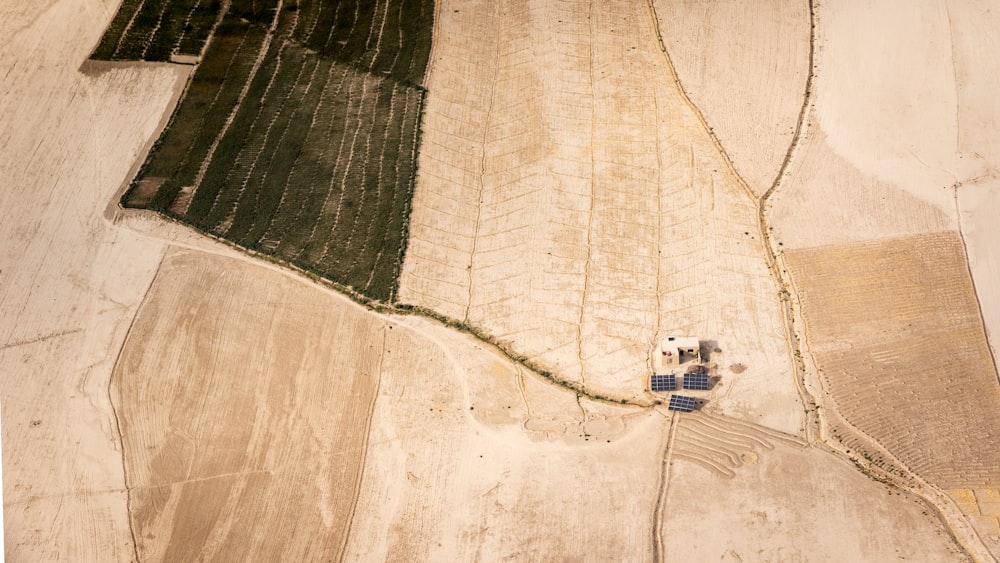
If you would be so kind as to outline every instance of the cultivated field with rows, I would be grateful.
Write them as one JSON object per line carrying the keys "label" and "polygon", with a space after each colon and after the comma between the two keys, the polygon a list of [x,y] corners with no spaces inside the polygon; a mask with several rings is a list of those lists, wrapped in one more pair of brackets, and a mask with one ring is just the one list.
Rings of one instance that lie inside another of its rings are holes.
{"label": "cultivated field with rows", "polygon": [[337,3],[306,1],[296,4],[274,2],[266,8],[250,2],[234,2],[222,19],[178,109],[123,201],[126,206],[152,208],[251,250],[276,257],[376,300],[392,300],[405,242],[423,96],[422,80],[429,49],[433,3],[428,0],[409,0],[405,2]]}

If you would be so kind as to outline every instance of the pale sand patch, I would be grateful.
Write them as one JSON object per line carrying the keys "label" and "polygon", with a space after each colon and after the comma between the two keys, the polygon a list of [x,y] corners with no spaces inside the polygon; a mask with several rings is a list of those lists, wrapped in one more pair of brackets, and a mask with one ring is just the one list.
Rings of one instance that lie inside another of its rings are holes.
{"label": "pale sand patch", "polygon": [[972,276],[975,283],[985,326],[995,358],[1000,349],[997,344],[1000,340],[1000,220],[1000,180],[991,180],[984,183],[960,187],[957,192],[957,201],[960,213],[963,236],[966,244]]}
{"label": "pale sand patch", "polygon": [[980,175],[996,166],[998,155],[980,152],[996,148],[995,126],[974,131],[967,130],[984,112],[996,120],[995,97],[982,95],[997,79],[995,61],[981,69],[972,66],[997,51],[988,47],[996,42],[992,28],[982,23],[970,24],[980,17],[972,14],[977,2],[947,4],[931,0],[910,1],[902,11],[895,3],[866,0],[852,0],[819,6],[820,51],[814,117],[827,136],[831,149],[864,174],[898,187],[949,214],[953,210],[949,192],[941,188]]}
{"label": "pale sand patch", "polygon": [[120,452],[107,387],[113,365],[129,324],[158,264],[163,246],[110,228],[101,216],[107,204],[162,123],[171,100],[183,85],[189,69],[163,66],[117,69],[91,77],[76,72],[113,13],[91,3],[64,0],[48,6],[2,12],[3,29],[17,29],[0,44],[0,73],[4,78],[0,96],[0,209],[6,210],[0,228],[0,343],[4,489],[6,556],[11,560],[127,561],[134,558],[127,517]]}
{"label": "pale sand patch", "polygon": [[480,327],[513,350],[596,393],[620,397],[644,397],[650,347],[659,335],[686,334],[714,341],[724,354],[718,361],[747,365],[733,392],[721,396],[715,407],[791,432],[799,432],[802,419],[780,317],[777,289],[768,273],[758,237],[755,202],[733,176],[671,78],[648,5],[630,3],[542,2],[518,1],[499,7],[482,2],[442,4],[439,8],[409,243],[401,279],[400,300],[425,306]]}
{"label": "pale sand patch", "polygon": [[775,440],[770,450],[757,446],[755,462],[743,465],[728,478],[685,459],[672,460],[663,529],[666,561],[850,561],[881,562],[902,560],[928,562],[969,560],[948,534],[947,528],[935,517],[933,509],[917,497],[888,488],[864,476],[846,461],[820,450],[800,448]]}
{"label": "pale sand patch", "polygon": [[[845,244],[874,239],[900,237],[958,228],[953,214],[954,202],[948,210],[934,205],[914,195],[901,185],[863,172],[831,148],[828,136],[821,126],[812,126],[798,149],[787,180],[771,199],[768,213],[778,251],[834,244]],[[950,197],[951,190],[942,186],[937,189],[944,195]]]}
{"label": "pale sand patch", "polygon": [[810,30],[808,3],[804,1],[772,0],[749,2],[706,2],[702,0],[654,0],[663,39],[685,90],[699,108],[733,161],[735,167],[759,196],[771,186],[791,143],[804,96],[808,69]]}

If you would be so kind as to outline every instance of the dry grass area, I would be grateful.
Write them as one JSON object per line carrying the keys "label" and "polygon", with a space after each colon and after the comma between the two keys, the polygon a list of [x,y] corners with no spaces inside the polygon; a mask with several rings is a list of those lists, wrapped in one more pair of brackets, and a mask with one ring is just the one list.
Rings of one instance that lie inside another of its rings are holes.
{"label": "dry grass area", "polygon": [[735,167],[757,195],[761,195],[771,186],[791,143],[801,106],[807,75],[810,26],[808,1],[771,0],[750,2],[705,2],[701,0],[654,0],[662,36],[684,89],[704,115],[708,123],[732,160]]}
{"label": "dry grass area", "polygon": [[481,328],[527,357],[597,393],[629,397],[641,396],[652,342],[666,334],[691,334],[715,341],[724,354],[718,362],[747,365],[747,371],[732,382],[736,389],[716,406],[795,433],[802,425],[780,318],[776,288],[765,267],[752,194],[742,188],[671,77],[671,69],[658,41],[655,18],[648,5],[624,2],[519,2],[442,3],[436,25],[409,244],[401,278],[400,301],[428,307]]}
{"label": "dry grass area", "polygon": [[946,489],[1000,485],[1000,391],[958,233],[949,231],[899,239],[790,251],[784,256],[794,278],[810,337],[811,350],[837,404],[838,410],[853,424],[886,447],[908,467],[932,483]]}

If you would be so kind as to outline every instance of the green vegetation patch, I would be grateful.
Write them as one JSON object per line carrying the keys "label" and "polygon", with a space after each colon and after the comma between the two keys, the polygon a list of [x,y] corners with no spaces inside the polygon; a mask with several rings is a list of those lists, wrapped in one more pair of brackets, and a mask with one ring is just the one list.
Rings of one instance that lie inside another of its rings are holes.
{"label": "green vegetation patch", "polygon": [[303,0],[297,3],[234,2],[221,19],[177,109],[122,201],[125,206],[153,209],[249,249],[275,257],[350,288],[371,299],[387,302],[394,300],[406,240],[424,92],[421,84],[429,53],[434,0],[328,2]]}
{"label": "green vegetation patch", "polygon": [[223,10],[223,0],[124,0],[91,58],[102,60],[130,60],[169,61],[173,55],[183,55],[198,56]]}

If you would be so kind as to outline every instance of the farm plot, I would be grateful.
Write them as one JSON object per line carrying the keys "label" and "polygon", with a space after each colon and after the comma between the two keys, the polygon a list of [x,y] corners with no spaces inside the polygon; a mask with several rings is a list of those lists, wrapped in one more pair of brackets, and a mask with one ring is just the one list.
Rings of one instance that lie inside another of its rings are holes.
{"label": "farm plot", "polygon": [[[124,0],[91,57],[100,60],[128,60],[169,61],[173,55],[199,56],[222,12],[223,0]],[[257,19],[267,18],[269,9],[264,7],[257,15]]]}
{"label": "farm plot", "polygon": [[377,300],[393,300],[406,236],[423,91],[420,86],[428,54],[432,1],[365,3],[304,2],[277,14],[273,32],[231,10],[226,14],[171,123],[122,202],[127,206],[152,208],[249,249],[275,256]]}
{"label": "farm plot", "polygon": [[410,240],[401,281],[400,301],[422,305],[484,329],[512,349],[597,392],[631,397],[642,393],[649,350],[656,337],[671,333],[704,335],[728,353],[717,360],[751,367],[729,407],[796,433],[801,421],[775,292],[756,233],[757,219],[753,195],[743,190],[673,81],[648,6],[625,2],[509,2],[498,5],[473,2],[442,5],[429,81]]}
{"label": "farm plot", "polygon": [[990,354],[959,233],[947,231],[910,237],[790,251],[784,255],[800,296],[812,352],[840,412],[848,421],[889,449],[901,462],[932,483],[946,489],[1000,484],[1000,451],[995,447],[1000,439],[1000,388]]}
{"label": "farm plot", "polygon": [[698,0],[653,0],[662,35],[682,85],[732,159],[734,165],[757,195],[763,194],[773,182],[793,138],[796,122],[802,105],[809,68],[810,18],[808,1],[770,0],[754,2],[705,2]]}
{"label": "farm plot", "polygon": [[132,328],[111,382],[122,437],[131,515],[141,558],[160,560],[212,559],[222,554],[231,559],[312,560],[335,558],[345,541],[364,461],[370,413],[378,383],[385,323],[355,306],[331,303],[331,296],[282,274],[237,260],[198,252],[173,250],[166,257]]}

